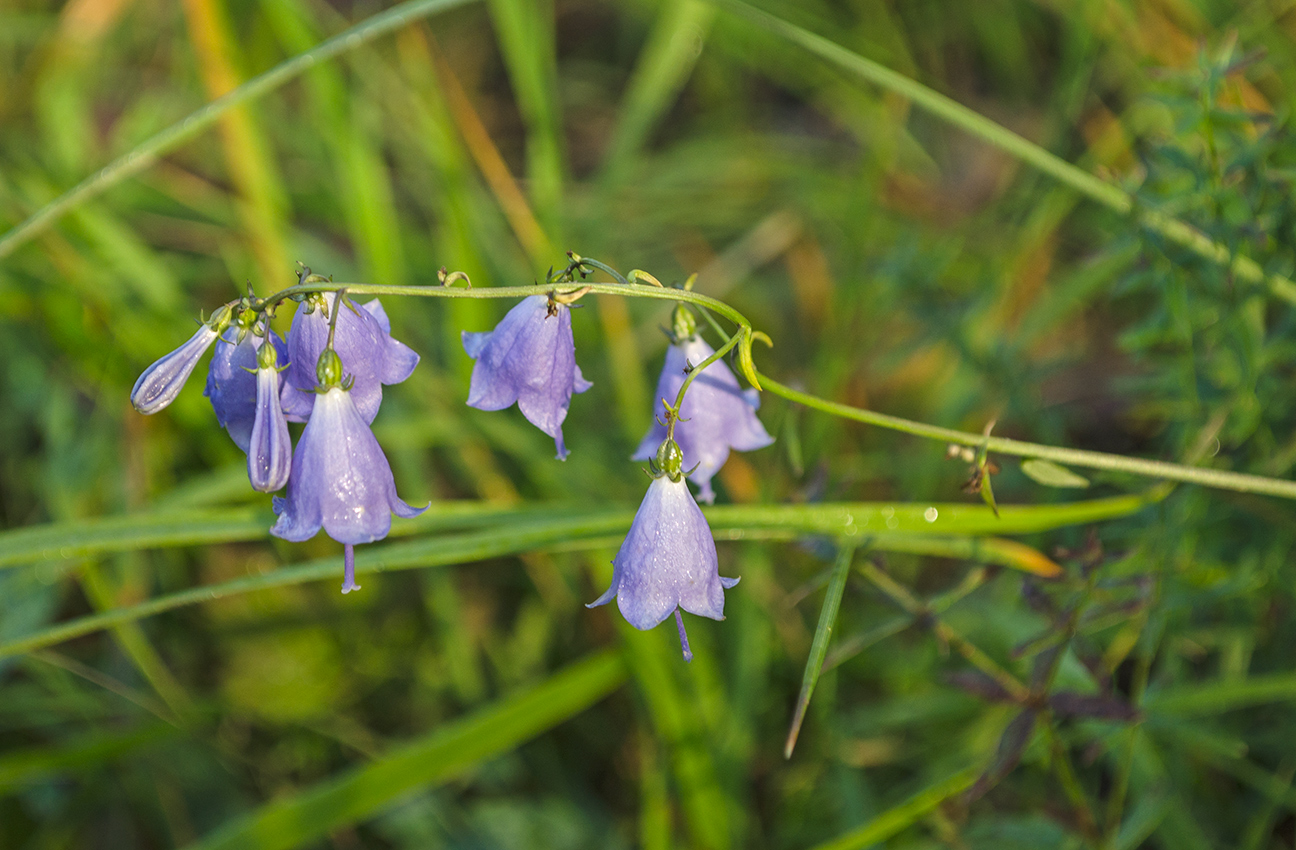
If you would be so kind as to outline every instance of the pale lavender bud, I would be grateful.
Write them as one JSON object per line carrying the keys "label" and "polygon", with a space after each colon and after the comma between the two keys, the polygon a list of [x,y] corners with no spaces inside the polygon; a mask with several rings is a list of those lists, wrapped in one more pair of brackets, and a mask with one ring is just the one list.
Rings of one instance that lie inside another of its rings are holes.
{"label": "pale lavender bud", "polygon": [[217,338],[217,331],[208,324],[203,324],[187,342],[158,360],[145,370],[136,381],[130,396],[132,405],[142,414],[152,414],[161,410],[174,401],[201,357]]}
{"label": "pale lavender bud", "polygon": [[[683,453],[683,468],[691,471],[689,478],[700,487],[699,499],[709,504],[715,500],[711,480],[727,460],[730,450],[749,451],[769,446],[774,441],[756,416],[760,398],[755,390],[742,391],[734,374],[723,360],[717,360],[693,380],[684,398],[674,432],[674,438]],[[693,335],[669,347],[657,388],[654,412],[657,418],[631,459],[641,461],[651,459],[666,436],[664,398],[673,404],[686,377],[685,365],[697,366],[715,352],[700,336]]]}
{"label": "pale lavender bud", "polygon": [[570,307],[550,299],[546,294],[526,297],[510,310],[493,331],[481,333],[462,332],[462,341],[467,354],[477,361],[472,374],[468,405],[483,410],[491,411],[504,409],[516,402],[525,418],[555,440],[558,459],[564,460],[568,453],[563,439],[562,428],[573,393],[583,393],[593,385],[583,378],[575,360]]}
{"label": "pale lavender bud", "polygon": [[[263,348],[262,339],[253,329],[231,326],[225,330],[216,342],[204,393],[210,400],[218,421],[242,451],[247,452],[257,410],[258,382],[258,350]],[[273,346],[278,364],[287,364],[287,346],[275,332],[268,331],[268,336]]]}
{"label": "pale lavender bud", "polygon": [[256,392],[255,410],[246,448],[249,480],[254,489],[263,492],[274,492],[281,489],[288,483],[292,460],[292,447],[286,419],[280,403],[281,379],[275,341],[271,339],[262,343],[255,375]]}

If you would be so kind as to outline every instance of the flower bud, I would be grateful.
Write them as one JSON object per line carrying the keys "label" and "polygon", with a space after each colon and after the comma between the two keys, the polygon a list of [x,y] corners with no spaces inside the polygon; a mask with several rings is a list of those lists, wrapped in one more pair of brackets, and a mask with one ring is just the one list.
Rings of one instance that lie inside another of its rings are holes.
{"label": "flower bud", "polygon": [[692,313],[682,304],[678,304],[674,309],[672,317],[672,332],[676,342],[680,343],[693,336],[696,331],[696,321]]}
{"label": "flower bud", "polygon": [[343,365],[341,359],[335,350],[331,348],[325,348],[321,353],[317,362],[316,375],[319,388],[329,388],[341,385],[343,377]]}
{"label": "flower bud", "polygon": [[672,439],[668,438],[659,446],[656,457],[656,465],[659,471],[674,482],[680,481],[682,474],[683,455],[677,443]]}

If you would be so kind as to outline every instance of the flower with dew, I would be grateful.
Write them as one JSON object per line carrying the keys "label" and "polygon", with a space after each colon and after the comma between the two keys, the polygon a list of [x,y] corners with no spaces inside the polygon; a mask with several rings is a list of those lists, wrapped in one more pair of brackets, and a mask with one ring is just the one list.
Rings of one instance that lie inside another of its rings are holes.
{"label": "flower with dew", "polygon": [[[683,466],[689,470],[688,477],[700,487],[699,499],[709,504],[716,498],[710,481],[727,460],[731,449],[750,451],[770,445],[773,441],[756,415],[760,398],[754,389],[743,391],[729,366],[722,360],[717,360],[705,368],[692,382],[681,405],[673,436],[683,454]],[[673,324],[673,343],[668,349],[664,367],[657,386],[655,414],[659,417],[642,440],[631,460],[649,460],[667,435],[665,404],[674,401],[690,370],[714,354],[714,350],[698,334],[691,314],[681,306],[676,308]]]}
{"label": "flower with dew", "polygon": [[344,544],[346,569],[342,593],[360,589],[354,579],[354,545],[377,541],[389,533],[392,513],[407,518],[421,514],[426,508],[413,508],[397,496],[391,467],[354,398],[349,376],[344,382],[342,360],[334,350],[326,347],[317,362],[318,385],[311,413],[293,455],[286,497],[273,499],[278,520],[270,533],[293,542],[312,538],[322,527],[331,538]]}
{"label": "flower with dew", "polygon": [[223,331],[229,326],[232,315],[232,305],[228,304],[218,310],[181,346],[159,359],[145,370],[137,380],[130,394],[131,403],[139,413],[150,414],[158,412],[174,401],[201,357]]}
{"label": "flower with dew", "polygon": [[622,615],[634,628],[650,630],[674,612],[685,660],[692,658],[680,610],[723,621],[724,590],[736,585],[739,579],[719,577],[716,546],[708,524],[683,478],[681,448],[669,437],[659,447],[653,469],[653,479],[613,563],[613,579],[607,592],[586,607],[602,606],[615,597]]}
{"label": "flower with dew", "polygon": [[[258,383],[258,352],[262,347],[262,340],[268,339],[275,350],[277,362],[287,363],[287,348],[282,339],[272,330],[257,326],[257,320],[251,317],[249,323],[240,321],[230,325],[218,338],[209,370],[204,393],[209,399],[219,422],[242,451],[247,452],[257,409]],[[276,386],[282,383],[277,369],[275,373]]]}
{"label": "flower with dew", "polygon": [[478,333],[462,332],[462,340],[466,353],[477,361],[472,372],[468,405],[483,410],[491,411],[504,409],[516,402],[525,418],[555,440],[558,459],[564,460],[568,454],[562,434],[562,425],[567,415],[572,395],[585,392],[593,385],[584,378],[575,360],[570,307],[552,294],[526,297],[509,311],[493,331]]}
{"label": "flower with dew", "polygon": [[323,395],[316,393],[316,375],[311,371],[330,342],[330,322],[333,310],[340,309],[331,346],[343,360],[350,378],[352,402],[367,425],[375,419],[382,400],[382,385],[398,384],[408,378],[419,361],[419,355],[407,346],[392,338],[390,322],[378,299],[357,306],[343,295],[339,306],[337,293],[330,292],[310,296],[300,305],[294,316],[287,340],[289,362],[281,398],[285,413],[290,421],[305,422],[311,415],[313,406]]}
{"label": "flower with dew", "polygon": [[289,480],[292,460],[292,447],[286,420],[280,401],[282,367],[278,367],[278,350],[277,339],[272,333],[263,341],[258,352],[255,374],[255,389],[254,412],[246,446],[248,474],[252,487],[261,492],[273,492],[283,488]]}

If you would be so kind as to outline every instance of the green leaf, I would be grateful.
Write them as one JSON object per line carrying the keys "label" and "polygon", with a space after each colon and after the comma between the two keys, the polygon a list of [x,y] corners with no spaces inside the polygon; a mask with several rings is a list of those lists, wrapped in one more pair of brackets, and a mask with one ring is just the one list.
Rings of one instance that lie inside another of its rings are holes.
{"label": "green leaf", "polygon": [[619,652],[605,651],[564,668],[534,688],[488,706],[462,719],[441,726],[430,734],[360,767],[275,801],[223,827],[188,848],[192,850],[248,850],[287,850],[307,843],[338,828],[365,821],[415,790],[446,782],[481,763],[509,751],[587,709],[617,689],[626,680],[627,668]]}
{"label": "green leaf", "polygon": [[1198,715],[1209,715],[1256,705],[1296,699],[1296,674],[1280,673],[1242,679],[1199,683],[1148,693],[1143,705],[1149,714]]}
{"label": "green leaf", "polygon": [[1086,488],[1091,485],[1088,480],[1059,464],[1046,460],[1032,458],[1024,461],[1021,465],[1022,472],[1041,485],[1058,488]]}
{"label": "green leaf", "polygon": [[901,803],[873,818],[862,826],[827,842],[816,846],[813,850],[856,850],[869,847],[897,834],[917,822],[944,801],[962,792],[972,785],[979,773],[979,769],[967,769],[934,784],[913,795]]}
{"label": "green leaf", "polygon": [[820,674],[839,610],[855,549],[853,546],[841,546],[827,590],[803,675],[803,680],[784,749],[784,758],[791,758],[805,715],[812,694]]}

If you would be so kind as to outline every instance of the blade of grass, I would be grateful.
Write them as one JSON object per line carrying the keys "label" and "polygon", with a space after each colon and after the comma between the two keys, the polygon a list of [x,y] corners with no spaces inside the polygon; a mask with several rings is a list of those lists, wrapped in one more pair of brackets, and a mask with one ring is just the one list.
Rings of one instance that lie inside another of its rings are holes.
{"label": "blade of grass", "polygon": [[1226,267],[1242,280],[1264,285],[1278,298],[1296,305],[1296,282],[1279,274],[1269,274],[1252,259],[1238,255],[1189,225],[1161,212],[1140,207],[1129,193],[1077,167],[969,108],[907,77],[855,53],[828,39],[760,10],[741,0],[708,0],[808,50],[821,58],[886,90],[905,97],[934,116],[978,137],[1121,215],[1132,215],[1142,225],[1203,257]]}
{"label": "blade of grass", "polygon": [[813,850],[857,850],[870,847],[894,835],[911,826],[946,800],[961,793],[973,784],[980,771],[976,769],[965,769],[918,792],[899,804],[873,818],[862,826],[829,841],[816,846]]}
{"label": "blade of grass", "polygon": [[[1130,515],[1152,502],[1148,497],[1135,495],[1043,506],[1002,505],[999,519],[983,506],[964,504],[821,503],[816,505],[729,505],[708,507],[705,512],[718,539],[738,539],[743,535],[727,533],[756,530],[845,535],[889,535],[903,547],[911,535],[1022,534]],[[265,539],[274,518],[268,513],[251,508],[150,513],[41,525],[0,532],[0,568],[38,561],[60,560],[145,548],[158,548]],[[577,511],[565,506],[506,507],[484,502],[442,502],[418,519],[393,523],[394,537],[435,530],[549,517],[557,521],[578,523],[594,518],[607,518],[608,512]],[[1012,541],[984,542],[985,557],[995,563],[1040,564],[1035,573],[1050,569]],[[897,549],[932,554],[944,554],[944,549]],[[616,510],[614,516],[632,516],[633,507]],[[978,557],[952,553],[949,557]]]}
{"label": "blade of grass", "polygon": [[281,63],[142,142],[130,151],[41,208],[26,220],[0,237],[0,258],[4,258],[71,210],[115,185],[149,167],[161,156],[208,128],[231,109],[255,99],[293,79],[319,62],[327,61],[401,27],[414,20],[466,4],[473,0],[411,0],[369,18],[309,50]]}
{"label": "blade of grass", "polygon": [[634,156],[646,142],[653,128],[668,110],[687,80],[699,56],[715,12],[714,8],[699,0],[666,0],[638,58],[626,91],[622,98],[620,112],[605,161],[602,179],[605,184],[614,184],[620,181]]}
{"label": "blade of grass", "polygon": [[557,90],[558,82],[553,4],[551,0],[488,0],[503,58],[526,129],[527,172],[533,206],[546,231],[561,244],[560,212],[562,207],[564,162],[561,113]]}
{"label": "blade of grass", "polygon": [[[284,219],[288,204],[281,180],[257,122],[246,103],[229,110],[220,118],[220,134],[225,162],[242,202],[238,206],[245,236],[251,246],[261,279],[261,290],[270,287],[290,274],[291,270],[283,239]],[[209,97],[216,99],[236,89],[238,77],[235,67],[236,48],[221,0],[182,0],[191,42],[195,51],[200,76]]]}
{"label": "blade of grass", "polygon": [[482,708],[465,718],[451,722],[375,761],[268,804],[189,846],[189,850],[215,850],[256,847],[260,850],[286,850],[326,835],[335,829],[365,821],[412,792],[459,776],[480,764],[509,751],[584,711],[620,687],[628,674],[621,654],[608,650],[565,667],[535,687]]}
{"label": "blade of grass", "polygon": [[784,748],[785,759],[790,759],[796,744],[809,702],[821,672],[840,606],[855,550],[853,546],[843,545],[840,549],[822,607],[803,675],[803,680]]}
{"label": "blade of grass", "polygon": [[1279,673],[1249,677],[1244,679],[1197,683],[1148,693],[1144,704],[1149,714],[1172,714],[1178,716],[1211,715],[1256,705],[1296,699],[1296,674]]}

